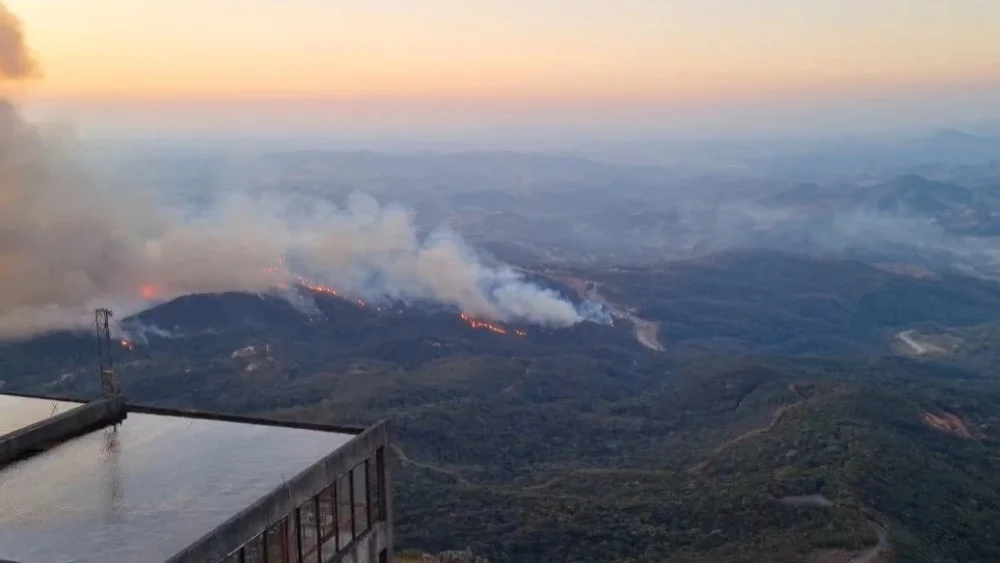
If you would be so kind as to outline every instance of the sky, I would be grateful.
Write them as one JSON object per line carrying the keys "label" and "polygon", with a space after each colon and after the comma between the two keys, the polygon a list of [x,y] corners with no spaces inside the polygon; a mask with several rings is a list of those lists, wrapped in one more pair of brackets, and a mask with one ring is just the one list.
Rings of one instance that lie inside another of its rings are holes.
{"label": "sky", "polygon": [[44,68],[45,78],[19,91],[44,115],[108,129],[151,128],[370,128],[401,131],[410,126],[448,128],[508,126],[675,126],[689,129],[771,125],[784,118],[806,127],[870,123],[880,116],[888,127],[989,117],[1000,98],[1000,2],[993,0],[544,0],[367,0],[6,0],[7,6],[22,18],[28,38]]}

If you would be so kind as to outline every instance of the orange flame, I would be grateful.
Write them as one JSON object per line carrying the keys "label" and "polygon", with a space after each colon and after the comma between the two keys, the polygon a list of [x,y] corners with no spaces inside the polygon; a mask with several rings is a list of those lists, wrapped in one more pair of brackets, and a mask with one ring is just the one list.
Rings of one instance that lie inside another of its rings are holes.
{"label": "orange flame", "polygon": [[[314,292],[331,295],[336,297],[340,297],[340,294],[334,288],[321,284],[310,281],[298,275],[296,278],[300,285]],[[349,298],[352,301],[362,308],[366,307],[366,302],[358,298]]]}
{"label": "orange flame", "polygon": [[121,345],[125,348],[130,351],[133,351],[135,348],[134,344],[125,339],[121,340]]}
{"label": "orange flame", "polygon": [[306,280],[300,278],[299,283],[304,287],[314,292],[319,293],[323,293],[335,296],[339,296],[338,292],[334,289],[324,285],[311,283]]}
{"label": "orange flame", "polygon": [[[472,328],[486,330],[501,335],[506,335],[510,332],[500,325],[472,317],[462,312],[459,317]],[[302,276],[294,276],[295,281],[302,287],[314,292],[340,297],[338,291],[331,287],[311,281]],[[147,283],[140,286],[140,293],[144,299],[149,300],[154,298],[162,293],[156,285]],[[279,258],[277,266],[273,265],[263,269],[264,273],[275,274],[285,272],[283,268],[283,258]],[[126,340],[121,340],[121,345],[131,351],[135,349],[134,344]],[[349,298],[361,308],[366,307],[366,302],[358,298]],[[519,337],[527,337],[527,331],[520,329],[514,329],[513,333]],[[287,283],[279,282],[278,286],[283,289],[287,289]],[[381,306],[376,309],[381,313]]]}
{"label": "orange flame", "polygon": [[152,284],[147,283],[141,285],[139,289],[140,293],[143,299],[150,300],[156,298],[160,293],[159,288]]}
{"label": "orange flame", "polygon": [[[275,274],[282,273],[293,278],[299,285],[316,293],[321,293],[331,295],[337,297],[341,297],[337,290],[331,287],[309,280],[302,276],[297,275],[292,276],[291,273],[284,269],[284,262],[283,258],[279,257],[277,266],[273,265],[264,269],[264,273]],[[355,298],[348,298],[360,307],[364,308],[366,304],[363,300]],[[283,281],[278,283],[278,287],[282,289],[287,289],[288,284]]]}
{"label": "orange flame", "polygon": [[471,327],[475,329],[479,329],[488,330],[497,334],[503,335],[508,334],[507,330],[500,326],[486,321],[475,319],[462,312],[459,317]]}
{"label": "orange flame", "polygon": [[[284,268],[284,259],[279,257],[277,265],[272,265],[261,269],[266,274],[284,274],[284,276],[292,278],[299,285],[313,292],[327,294],[337,297],[341,297],[340,293],[334,288],[309,280],[302,276],[293,275]],[[161,288],[151,283],[144,283],[139,288],[139,294],[146,300],[150,300],[161,296],[163,292]],[[362,308],[366,307],[367,303],[359,298],[345,297]],[[290,285],[285,281],[282,280],[277,282],[277,287],[281,289],[287,289]],[[381,307],[377,309],[381,312]],[[124,340],[122,345],[125,346]]]}

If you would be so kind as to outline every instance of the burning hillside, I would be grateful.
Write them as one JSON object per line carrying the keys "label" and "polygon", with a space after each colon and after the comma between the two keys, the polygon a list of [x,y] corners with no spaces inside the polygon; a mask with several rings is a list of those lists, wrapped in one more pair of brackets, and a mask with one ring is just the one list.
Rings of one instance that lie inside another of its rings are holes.
{"label": "burning hillside", "polygon": [[[475,318],[465,313],[460,313],[459,316],[470,328],[481,330],[485,330],[500,335],[505,335],[512,334],[521,337],[527,336],[527,332],[522,329],[515,329],[511,330],[506,328],[502,325],[497,323]],[[337,297],[352,302],[363,309],[367,304],[363,299],[344,297],[334,288],[307,280],[300,276],[297,277],[298,285],[302,288],[315,293]],[[376,311],[382,311],[381,307],[376,307]]]}
{"label": "burning hillside", "polygon": [[[88,328],[94,308],[107,307],[125,314],[146,308],[150,303],[183,295],[229,292],[265,292],[299,283],[315,291],[337,295],[336,286],[363,308],[368,301],[432,303],[455,308],[475,319],[474,328],[507,330],[495,323],[517,323],[556,327],[570,327],[588,319],[588,314],[556,291],[531,281],[513,267],[483,259],[456,234],[441,228],[428,236],[418,234],[412,213],[398,204],[382,205],[372,197],[355,193],[341,207],[319,199],[310,203],[308,213],[291,213],[300,201],[260,201],[236,192],[192,220],[188,209],[167,209],[157,204],[157,194],[95,176],[74,153],[72,139],[57,138],[25,121],[9,100],[0,100],[0,220],[4,234],[0,243],[0,339],[29,336],[60,329]],[[9,83],[41,75],[17,19],[0,6],[0,81]],[[285,257],[277,267],[267,267],[276,255]],[[313,283],[311,279],[323,279],[328,285]],[[293,272],[309,273],[304,279]]]}
{"label": "burning hillside", "polygon": [[[359,310],[369,310],[379,315],[386,310],[392,310],[401,315],[404,309],[399,303],[391,307],[381,303],[369,303],[362,299],[350,296],[335,288],[300,276],[286,273],[283,279],[289,279],[293,282],[291,287],[287,286],[282,287],[283,292],[274,294],[266,293],[260,295],[272,295],[271,299],[284,300],[289,295],[286,291],[293,287],[298,289],[297,294],[314,298],[320,298],[354,306]],[[521,328],[511,328],[497,322],[475,317],[463,312],[457,315],[465,325],[472,329],[487,331],[498,335],[523,337],[527,336],[527,331]],[[134,351],[138,342],[143,340],[142,335],[133,336],[128,328],[117,325],[116,329],[122,347],[129,351]],[[158,286],[151,284],[143,284],[138,290],[143,296],[153,293],[150,289]],[[269,267],[268,272],[274,274],[282,272],[279,268]],[[181,302],[199,296],[179,296]],[[162,295],[161,289],[157,289],[155,295]],[[153,310],[143,314],[139,317],[147,316]],[[263,317],[260,321],[267,321]]]}
{"label": "burning hillside", "polygon": [[[473,318],[464,313],[460,313],[460,318],[473,329],[477,329],[486,330],[501,335],[506,335],[512,332],[498,324],[478,319]],[[514,329],[513,334],[520,337],[523,337],[527,335],[526,331],[519,329]]]}
{"label": "burning hillside", "polygon": [[[308,213],[291,217],[292,201],[259,201],[238,193],[199,214],[205,219],[190,219],[188,209],[167,209],[156,204],[156,194],[96,177],[73,152],[71,139],[57,138],[25,121],[8,99],[0,101],[0,166],[5,172],[0,180],[0,223],[5,231],[0,244],[0,338],[28,336],[58,329],[88,327],[94,308],[105,307],[127,312],[140,310],[150,302],[182,295],[233,291],[258,292],[290,286],[298,281],[287,267],[267,268],[274,256],[293,256],[298,271],[320,278],[357,299],[436,303],[452,307],[478,318],[561,327],[582,323],[586,316],[558,293],[530,282],[512,267],[483,260],[454,233],[442,229],[424,238],[417,233],[411,212],[396,204],[384,206],[371,197],[355,193],[340,207],[324,201],[311,202]],[[40,75],[16,17],[6,13],[0,26],[0,81],[17,81]],[[315,291],[329,289],[313,283]]]}
{"label": "burning hillside", "polygon": [[[137,351],[150,350],[155,357],[163,347],[193,353],[225,344],[227,357],[235,349],[255,344],[255,338],[264,343],[286,341],[295,349],[312,350],[318,346],[330,352],[344,348],[363,349],[374,357],[397,357],[404,358],[468,352],[482,346],[496,354],[525,353],[550,346],[573,349],[583,346],[593,349],[618,346],[627,348],[636,345],[627,331],[591,323],[563,330],[530,332],[518,327],[488,321],[433,305],[395,306],[368,304],[363,308],[351,300],[325,292],[303,289],[304,302],[271,294],[224,293],[183,296],[160,304],[136,316],[122,319],[124,347],[135,346]],[[495,338],[476,338],[474,334],[484,332]]]}
{"label": "burning hillside", "polygon": [[[284,260],[281,259],[278,267],[268,267],[268,273],[284,273],[285,276],[293,279],[299,287],[317,294],[327,295],[340,298],[354,303],[363,309],[368,304],[362,299],[347,296],[330,286],[311,280],[299,275],[293,275],[284,270]],[[509,330],[501,324],[472,316],[463,312],[459,314],[460,318],[469,326],[474,329],[485,330],[501,335],[512,334],[521,337],[527,336],[527,332],[522,329]],[[381,307],[376,306],[376,311],[382,311]]]}

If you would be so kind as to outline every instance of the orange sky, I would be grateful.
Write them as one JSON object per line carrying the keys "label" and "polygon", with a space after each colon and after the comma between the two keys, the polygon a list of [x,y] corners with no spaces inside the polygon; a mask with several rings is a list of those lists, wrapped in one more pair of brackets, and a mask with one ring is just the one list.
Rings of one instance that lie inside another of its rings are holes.
{"label": "orange sky", "polygon": [[8,7],[23,18],[29,39],[43,64],[46,79],[30,87],[32,96],[65,99],[133,99],[307,97],[334,99],[518,99],[689,100],[768,95],[784,91],[830,92],[1000,81],[1000,3],[993,0],[811,0],[803,3],[772,0],[622,0],[612,2],[497,0],[372,0],[364,3],[329,0],[7,0]]}

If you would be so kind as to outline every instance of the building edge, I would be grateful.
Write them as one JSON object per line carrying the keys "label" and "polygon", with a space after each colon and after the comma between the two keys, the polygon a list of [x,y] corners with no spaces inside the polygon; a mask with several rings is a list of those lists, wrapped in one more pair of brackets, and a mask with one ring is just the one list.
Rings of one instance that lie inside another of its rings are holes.
{"label": "building edge", "polygon": [[[392,430],[389,420],[383,420],[368,428],[328,455],[302,471],[250,506],[233,516],[169,559],[165,563],[215,563],[225,559],[275,524],[295,513],[297,509],[337,482],[339,478],[381,451],[384,462],[379,469],[383,483],[379,503],[383,520],[374,523],[360,537],[354,538],[353,543],[366,546],[367,559],[363,560],[352,553],[342,553],[329,560],[360,563],[393,562],[393,530]],[[378,553],[384,553],[384,559]]]}

